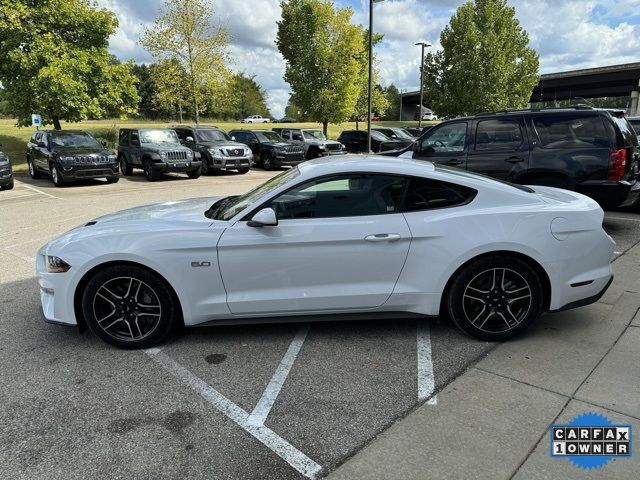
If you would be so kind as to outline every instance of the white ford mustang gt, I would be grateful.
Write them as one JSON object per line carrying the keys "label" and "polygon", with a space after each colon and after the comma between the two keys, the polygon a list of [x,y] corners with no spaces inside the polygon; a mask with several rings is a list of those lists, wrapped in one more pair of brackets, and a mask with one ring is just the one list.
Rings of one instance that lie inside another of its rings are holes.
{"label": "white ford mustang gt", "polygon": [[615,243],[602,228],[603,212],[595,202],[580,194],[548,187],[521,187],[459,170],[402,158],[352,156],[308,161],[273,178],[243,195],[216,199],[192,199],[138,207],[97,218],[54,239],[39,251],[36,265],[45,320],[54,323],[72,325],[86,323],[97,336],[114,345],[127,348],[146,347],[159,343],[178,321],[188,326],[287,320],[300,321],[327,314],[347,317],[390,318],[400,315],[449,316],[460,329],[482,340],[507,340],[525,329],[545,311],[563,310],[595,302],[613,280],[610,263]]}

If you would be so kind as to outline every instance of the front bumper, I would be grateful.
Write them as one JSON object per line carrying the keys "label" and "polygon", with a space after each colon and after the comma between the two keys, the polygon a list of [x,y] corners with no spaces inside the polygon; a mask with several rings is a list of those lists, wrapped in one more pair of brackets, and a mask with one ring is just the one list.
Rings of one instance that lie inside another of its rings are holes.
{"label": "front bumper", "polygon": [[276,154],[274,157],[274,163],[276,167],[289,166],[293,166],[297,165],[305,160],[303,152],[299,154],[292,155],[282,154]]}
{"label": "front bumper", "polygon": [[111,177],[118,176],[118,166],[117,162],[112,164],[92,165],[75,166],[65,165],[60,165],[59,171],[64,180],[68,181],[86,179]]}
{"label": "front bumper", "polygon": [[195,170],[201,167],[202,163],[200,160],[196,160],[192,161],[188,161],[156,162],[152,163],[152,168],[161,172],[186,172],[190,171]]}
{"label": "front bumper", "polygon": [[13,180],[12,170],[7,170],[5,171],[0,171],[0,186],[4,186],[9,185]]}
{"label": "front bumper", "polygon": [[253,156],[254,155],[250,154],[245,156],[217,156],[212,158],[210,163],[211,168],[215,170],[232,170],[246,168],[250,168],[253,162],[252,161]]}
{"label": "front bumper", "polygon": [[46,269],[44,255],[38,252],[36,259],[36,270],[40,292],[40,297],[43,317],[46,322],[62,325],[73,326],[77,325],[75,318],[75,312],[73,306],[73,297],[74,289],[70,280],[73,275],[73,268],[67,272],[63,273],[48,273]]}

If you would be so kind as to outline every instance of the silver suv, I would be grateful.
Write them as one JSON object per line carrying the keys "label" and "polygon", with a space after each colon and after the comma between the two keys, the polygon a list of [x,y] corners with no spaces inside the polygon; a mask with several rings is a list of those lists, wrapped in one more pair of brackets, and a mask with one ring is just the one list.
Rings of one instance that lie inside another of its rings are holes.
{"label": "silver suv", "polygon": [[280,134],[284,140],[290,143],[300,145],[304,148],[305,159],[311,159],[324,156],[346,154],[345,147],[340,142],[328,140],[320,129],[298,129],[282,128]]}

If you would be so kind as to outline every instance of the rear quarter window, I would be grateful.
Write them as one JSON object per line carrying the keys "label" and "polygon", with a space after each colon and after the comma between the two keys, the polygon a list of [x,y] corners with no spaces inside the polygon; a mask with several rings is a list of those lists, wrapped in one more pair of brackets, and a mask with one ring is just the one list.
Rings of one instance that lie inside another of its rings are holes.
{"label": "rear quarter window", "polygon": [[435,209],[452,207],[464,205],[472,201],[478,192],[475,189],[434,179],[412,177],[409,184],[405,198],[403,209],[406,212],[411,212]]}
{"label": "rear quarter window", "polygon": [[564,115],[560,116],[554,115],[538,116],[532,119],[535,132],[542,147],[558,149],[592,148],[597,147],[606,148],[610,147],[610,142],[604,125],[603,118],[599,115]]}

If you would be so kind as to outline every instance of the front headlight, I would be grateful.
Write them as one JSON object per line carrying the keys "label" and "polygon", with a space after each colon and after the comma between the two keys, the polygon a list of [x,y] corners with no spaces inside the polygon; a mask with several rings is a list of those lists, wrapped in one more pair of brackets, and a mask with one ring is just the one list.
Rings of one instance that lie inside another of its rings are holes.
{"label": "front headlight", "polygon": [[46,267],[48,273],[63,273],[68,271],[72,267],[70,265],[60,258],[56,256],[51,256],[47,255],[45,259]]}
{"label": "front headlight", "polygon": [[319,150],[325,150],[326,148],[326,146],[321,144],[321,145],[318,146]]}
{"label": "front headlight", "polygon": [[9,158],[4,155],[0,155],[0,166],[5,166],[9,165]]}
{"label": "front headlight", "polygon": [[116,162],[117,159],[116,155],[108,155],[108,161],[113,163]]}
{"label": "front headlight", "polygon": [[193,152],[190,150],[188,150],[186,154],[188,158],[191,158],[193,156]]}
{"label": "front headlight", "polygon": [[72,156],[61,156],[60,159],[63,163],[73,163],[75,162],[75,158]]}
{"label": "front headlight", "polygon": [[165,151],[161,151],[160,154],[161,158],[163,158],[163,159],[167,157],[167,153]]}
{"label": "front headlight", "polygon": [[217,158],[221,157],[222,153],[222,149],[216,148],[209,148],[208,150],[213,157]]}
{"label": "front headlight", "polygon": [[347,146],[346,148],[346,145],[341,143],[341,145],[340,143],[342,149],[345,150],[346,150]]}

